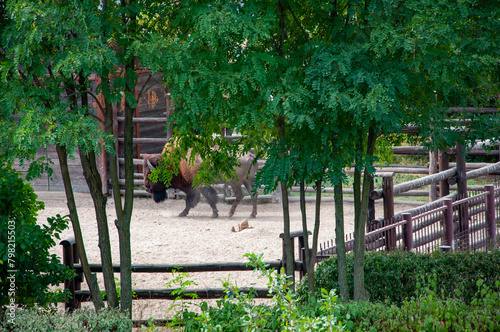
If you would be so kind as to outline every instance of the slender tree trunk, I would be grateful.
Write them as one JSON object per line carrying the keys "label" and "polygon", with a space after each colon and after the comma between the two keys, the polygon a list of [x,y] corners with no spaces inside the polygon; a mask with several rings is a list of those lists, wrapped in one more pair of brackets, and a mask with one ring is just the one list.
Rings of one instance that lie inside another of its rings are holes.
{"label": "slender tree trunk", "polygon": [[[117,217],[120,221],[124,219],[120,189],[119,181],[118,168],[118,161],[116,152],[116,148],[113,153],[108,153],[108,158],[110,165],[110,175],[112,187],[113,197],[115,204],[115,209]],[[105,129],[108,134],[113,135],[113,114],[112,105],[106,101],[105,106],[106,110],[105,125]],[[117,224],[119,220],[115,220],[115,224]]]}
{"label": "slender tree trunk", "polygon": [[[294,254],[290,234],[290,220],[289,209],[288,186],[282,182],[280,183],[281,189],[284,224],[284,239],[286,259],[286,275],[291,278],[292,284],[292,288],[294,288]],[[285,11],[285,6],[278,0],[279,21],[280,29],[279,41],[277,51],[280,57],[286,58],[283,50],[286,37],[285,22],[286,18]],[[277,120],[277,127],[280,139],[285,140],[286,136],[285,131],[285,118],[283,114],[280,114]],[[278,69],[278,81],[279,79],[280,72]]]}
{"label": "slender tree trunk", "polygon": [[[131,252],[130,227],[133,207],[134,177],[133,152],[133,140],[134,132],[133,123],[134,109],[126,97],[125,106],[124,145],[125,161],[125,194],[123,212],[123,219],[118,219],[117,225],[119,236],[120,260],[121,270],[120,274],[121,286],[121,311],[127,313],[131,318],[132,308],[132,291],[131,268]],[[134,59],[130,59],[126,64],[126,75],[130,75],[129,73],[134,71]],[[125,93],[129,95],[133,95],[135,85],[127,85]]]}
{"label": "slender tree trunk", "polygon": [[[369,172],[366,166],[364,167],[363,188],[361,194],[360,206],[355,210],[357,210],[355,222],[354,260],[354,300],[359,301],[366,301],[369,299],[369,295],[365,288],[364,277],[364,259],[365,245],[364,240],[365,234],[365,230],[368,208],[368,203],[370,190],[370,183],[372,176]],[[370,125],[367,143],[366,156],[373,156],[375,146],[376,136],[373,128]]]}
{"label": "slender tree trunk", "polygon": [[305,185],[304,181],[300,181],[300,205],[302,220],[302,224],[304,239],[305,254],[305,258],[307,269],[307,278],[308,282],[309,298],[314,297],[314,284],[310,280],[313,279],[314,271],[309,269],[310,265],[309,243],[308,238],[307,216],[306,213],[305,190]]}
{"label": "slender tree trunk", "polygon": [[[134,171],[133,160],[133,135],[134,131],[132,121],[134,110],[127,100],[125,103],[125,130],[124,134],[125,148],[125,203],[123,206],[120,188],[118,170],[118,161],[116,151],[116,145],[114,153],[109,153],[108,158],[110,165],[110,175],[111,179],[113,196],[117,218],[114,223],[118,231],[119,239],[120,261],[120,310],[127,313],[131,318],[132,314],[132,292],[131,269],[130,227],[133,204],[133,175]],[[105,132],[113,136],[113,109],[111,103],[105,99]],[[104,88],[111,89],[111,85],[105,72],[102,82]],[[129,63],[126,68],[133,71],[133,62],[131,67]],[[129,88],[126,92],[127,93],[134,89]]]}
{"label": "slender tree trunk", "polygon": [[[85,154],[80,147],[79,152],[85,178],[93,200],[96,216],[98,228],[99,244],[104,281],[106,292],[106,299],[109,307],[118,308],[118,299],[114,275],[108,224],[106,207],[107,199],[103,193],[103,188],[100,174],[98,169],[94,151],[90,151]],[[81,103],[82,107],[88,107],[88,97],[86,93],[81,96]],[[81,72],[79,78],[80,86],[84,86],[85,82],[85,78]]]}
{"label": "slender tree trunk", "polygon": [[[128,302],[128,309],[124,309],[123,298],[125,294],[123,280],[127,279],[127,273],[123,274],[124,262],[127,262],[127,257],[130,257],[129,262],[129,269],[131,270],[130,238],[130,222],[127,231],[126,224],[127,226],[126,218],[122,202],[122,198],[120,190],[118,167],[118,162],[116,150],[116,146],[114,144],[114,153],[109,153],[108,158],[110,165],[110,175],[114,202],[117,219],[115,219],[115,224],[118,230],[119,240],[121,269],[120,278],[121,282],[120,287],[121,293],[120,302],[122,311],[131,314],[132,299],[131,282],[131,271],[128,274],[130,277],[130,287],[130,298],[125,301],[126,307]],[[113,128],[113,111],[112,104],[105,100],[105,130],[107,134],[114,135]],[[110,83],[106,74],[106,76],[103,80],[103,84],[109,89]],[[127,239],[128,237],[129,249],[123,249],[122,246],[127,244]],[[127,123],[131,124],[131,119],[127,119]],[[130,157],[126,160],[130,163]],[[129,168],[133,170],[133,165]],[[130,132],[126,135],[130,136]],[[126,173],[127,171],[128,167],[126,167]]]}
{"label": "slender tree trunk", "polygon": [[336,224],[335,229],[336,239],[335,239],[337,251],[338,275],[339,289],[342,300],[344,302],[348,301],[350,297],[349,292],[347,274],[347,264],[345,242],[344,236],[345,232],[344,223],[343,197],[342,186],[342,182],[340,181],[334,184],[334,188],[335,214]]}
{"label": "slender tree trunk", "polygon": [[281,188],[282,200],[283,217],[284,225],[284,239],[286,259],[286,275],[291,278],[292,286],[290,287],[294,288],[295,277],[294,268],[294,253],[291,240],[290,233],[290,220],[289,207],[288,188],[286,184],[280,183]]}
{"label": "slender tree trunk", "polygon": [[356,164],[354,174],[354,181],[353,185],[354,197],[354,220],[358,220],[359,216],[359,209],[361,202],[361,170],[357,168],[362,166],[358,165],[360,164],[359,160],[356,160]]}
{"label": "slender tree trunk", "polygon": [[[355,241],[353,249],[354,255],[354,269],[353,273],[354,283],[354,299],[357,300],[356,289],[360,292],[360,286],[361,284],[364,291],[364,270],[363,266],[364,262],[364,257],[365,256],[361,257],[359,251],[360,251],[359,247],[363,245],[360,243],[365,241],[359,241],[358,237],[361,236],[359,228],[359,218],[361,207],[361,181],[362,170],[361,172],[362,159],[359,155],[356,158],[356,162],[354,176],[354,182],[353,186],[354,192],[354,211],[355,233]],[[363,143],[362,132],[357,135],[360,137],[357,146],[357,150],[362,152],[364,144]],[[344,244],[344,250],[345,248],[345,242]],[[364,233],[363,236],[364,239]]]}
{"label": "slender tree trunk", "polygon": [[316,252],[317,254],[318,240],[320,224],[321,201],[322,191],[322,181],[318,180],[316,183],[316,194],[315,213],[315,217],[313,235],[313,242],[311,251],[307,250],[306,253],[306,257],[310,255],[308,266],[308,284],[312,291],[312,296],[315,297],[315,290],[314,286],[315,282],[315,272],[314,268],[317,261]]}
{"label": "slender tree trunk", "polygon": [[99,242],[104,281],[108,306],[115,308],[119,306],[115,280],[114,279],[113,266],[110,241],[106,207],[107,198],[104,195],[102,191],[102,184],[99,172],[98,171],[94,152],[84,153],[80,148],[80,155],[84,172],[84,176],[89,187],[94,204],[98,228]]}
{"label": "slender tree trunk", "polygon": [[68,208],[70,213],[69,213],[72,224],[78,253],[86,280],[91,293],[94,306],[97,311],[104,308],[104,303],[100,291],[96,276],[91,273],[86,253],[81,229],[78,216],[77,210],[67,163],[67,152],[65,147],[57,144],[56,147],[66,195]]}

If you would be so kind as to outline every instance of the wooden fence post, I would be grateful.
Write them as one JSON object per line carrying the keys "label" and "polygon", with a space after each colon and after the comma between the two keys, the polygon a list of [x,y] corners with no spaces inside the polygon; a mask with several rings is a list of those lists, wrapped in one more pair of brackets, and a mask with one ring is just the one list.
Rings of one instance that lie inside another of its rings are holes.
{"label": "wooden fence post", "polygon": [[485,190],[488,194],[486,200],[486,222],[488,231],[489,249],[496,248],[497,244],[496,233],[496,227],[495,204],[495,196],[494,198],[495,192],[493,185],[486,185]]}
{"label": "wooden fence post", "polygon": [[[438,151],[433,151],[429,152],[429,175],[432,175],[438,173]],[[437,188],[437,183],[435,182],[429,185],[429,201],[431,202],[435,201],[438,197]]]}
{"label": "wooden fence post", "polygon": [[[394,202],[393,177],[394,173],[384,174],[383,181],[383,194],[384,216],[384,226],[387,226],[393,223],[394,213]],[[389,251],[395,250],[396,246],[396,232],[394,228],[385,232],[386,242],[386,250]]]}
{"label": "wooden fence post", "polygon": [[451,199],[444,199],[443,202],[443,206],[446,206],[446,210],[444,212],[444,216],[445,238],[445,243],[451,248],[451,252],[455,250],[454,232],[453,215],[453,204]]}
{"label": "wooden fence post", "polygon": [[[368,213],[366,225],[366,232],[370,232],[372,230],[371,221],[375,219],[375,201],[370,195],[368,205]],[[374,177],[371,177],[370,182],[370,194],[374,189]]]}
{"label": "wooden fence post", "polygon": [[298,236],[299,254],[299,259],[302,263],[302,268],[299,274],[301,280],[307,273],[306,254],[306,249],[309,250],[309,253],[312,254],[310,248],[305,248],[305,241],[304,236],[307,236],[311,234],[310,230],[308,233],[304,235],[302,232],[302,234]]}
{"label": "wooden fence post", "polygon": [[[63,264],[74,270],[74,266],[75,260],[78,262],[78,256],[75,258],[76,250],[76,242],[74,238],[69,239],[61,241],[60,243],[63,247]],[[79,304],[76,300],[75,295],[75,291],[80,289],[79,281],[78,283],[75,279],[79,276],[64,281],[64,289],[69,291],[72,297],[69,302],[65,302],[65,311],[67,308],[70,312],[79,307]]]}
{"label": "wooden fence post", "polygon": [[403,234],[404,232],[403,241],[403,246],[405,251],[409,251],[413,252],[414,248],[413,239],[413,226],[412,217],[411,213],[403,213],[402,216],[403,219],[406,220],[406,224],[403,227]]}
{"label": "wooden fence post", "polygon": [[[459,199],[467,198],[467,185],[466,162],[465,157],[464,148],[462,144],[457,143],[456,148],[457,179],[458,193]],[[468,250],[470,247],[469,235],[469,231],[468,202],[465,202],[459,206],[459,245],[462,250]]]}
{"label": "wooden fence post", "polygon": [[[304,236],[303,231],[294,231],[290,232],[290,236],[292,244],[292,248],[295,255],[295,238],[298,238],[299,252],[299,258],[301,262],[300,279],[307,273],[307,268],[305,259]],[[286,268],[286,264],[287,260],[285,248],[284,237],[284,233],[281,233],[279,236],[282,240],[283,251],[282,256],[282,267]],[[312,234],[311,231],[307,231],[307,236]],[[295,256],[293,261],[295,262]],[[311,254],[316,254],[315,252]],[[295,271],[295,266],[294,269]]]}
{"label": "wooden fence post", "polygon": [[[449,169],[449,157],[446,151],[442,150],[443,151],[439,151],[439,171],[442,172]],[[450,192],[448,180],[446,179],[447,180],[442,180],[439,185],[440,197],[448,196]]]}

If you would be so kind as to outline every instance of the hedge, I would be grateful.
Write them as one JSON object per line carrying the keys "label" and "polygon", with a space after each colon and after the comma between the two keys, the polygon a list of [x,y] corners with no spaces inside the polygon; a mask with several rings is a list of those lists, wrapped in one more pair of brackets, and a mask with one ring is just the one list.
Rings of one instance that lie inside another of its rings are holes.
{"label": "hedge", "polygon": [[7,313],[0,321],[0,332],[23,332],[27,331],[34,332],[43,332],[47,331],[56,332],[65,332],[69,331],[76,332],[112,332],[127,332],[132,330],[132,321],[127,315],[114,309],[106,309],[102,310],[98,313],[92,309],[78,309],[70,314],[61,313],[44,310],[17,310],[14,317],[10,317]]}
{"label": "hedge", "polygon": [[[399,305],[405,300],[416,296],[417,283],[421,277],[427,278],[435,273],[437,286],[436,292],[446,298],[454,298],[467,304],[471,302],[478,289],[477,280],[482,279],[487,286],[493,287],[500,276],[500,249],[487,252],[456,252],[452,253],[436,252],[425,254],[406,252],[369,252],[365,254],[365,282],[366,288],[370,295],[370,302],[389,302]],[[318,292],[322,287],[328,290],[338,289],[338,272],[336,255],[318,264],[316,271],[315,287]],[[350,294],[353,294],[353,254],[347,255],[348,278]],[[300,291],[305,291],[307,285],[301,284]]]}

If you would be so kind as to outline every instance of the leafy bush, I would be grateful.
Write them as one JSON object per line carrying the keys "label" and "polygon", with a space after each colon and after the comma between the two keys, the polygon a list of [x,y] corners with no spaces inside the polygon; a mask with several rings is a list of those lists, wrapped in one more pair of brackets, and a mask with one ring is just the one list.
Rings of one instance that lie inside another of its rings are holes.
{"label": "leafy bush", "polygon": [[19,174],[7,166],[0,163],[0,303],[0,308],[14,303],[19,306],[30,307],[36,303],[42,306],[65,300],[67,295],[61,290],[49,290],[49,286],[56,286],[73,275],[72,271],[62,264],[57,256],[49,253],[49,249],[55,245],[54,237],[58,238],[61,231],[67,227],[69,220],[60,216],[48,219],[48,225],[41,226],[36,224],[37,212],[44,207],[43,202],[36,201],[37,196],[29,184],[22,179]]}
{"label": "leafy bush", "polygon": [[403,301],[400,307],[388,304],[365,302],[355,302],[346,304],[339,317],[342,321],[346,322],[346,326],[349,330],[362,331],[500,331],[500,282],[496,282],[494,290],[486,285],[481,279],[476,282],[476,286],[479,290],[473,297],[469,305],[460,300],[452,299],[443,299],[436,292],[436,276],[435,274],[428,279],[425,287],[421,287],[419,282],[418,295],[415,299]]}
{"label": "leafy bush", "polygon": [[[342,323],[337,318],[340,308],[335,291],[328,292],[323,290],[318,301],[305,304],[300,304],[296,295],[290,288],[284,273],[278,274],[273,270],[267,271],[261,260],[262,256],[257,257],[253,254],[248,254],[251,263],[261,275],[269,280],[268,285],[269,291],[273,294],[270,305],[266,304],[257,304],[251,290],[248,294],[239,291],[238,287],[227,282],[222,282],[227,294],[218,300],[216,306],[211,307],[204,301],[199,304],[189,304],[197,306],[201,313],[192,312],[189,306],[184,302],[176,314],[170,327],[181,326],[182,331],[222,331],[226,332],[237,331],[279,331],[283,330],[306,331],[343,331]],[[160,331],[150,320],[149,327],[143,327],[143,331]],[[181,291],[183,286],[189,284],[181,279],[177,279]]]}
{"label": "leafy bush", "polygon": [[[490,252],[456,252],[452,253],[436,252],[428,254],[423,254],[407,252],[369,252],[365,254],[365,283],[371,302],[383,302],[387,301],[399,305],[406,299],[417,296],[417,283],[419,276],[427,277],[436,273],[437,292],[447,298],[454,298],[470,304],[478,289],[475,281],[482,279],[488,287],[493,287],[500,271],[500,250],[494,250]],[[338,289],[338,273],[336,255],[318,264],[315,280],[315,286],[317,290],[323,288],[327,290]],[[349,254],[347,258],[347,263],[350,293],[353,294],[353,255]],[[299,293],[303,294],[307,288],[307,284],[300,284]]]}
{"label": "leafy bush", "polygon": [[96,310],[89,309],[78,309],[70,314],[54,313],[46,311],[26,310],[17,310],[15,313],[14,325],[10,324],[7,319],[0,326],[0,332],[6,331],[13,332],[22,332],[26,331],[35,332],[41,331],[65,332],[70,331],[74,332],[93,331],[97,332],[114,331],[119,332],[132,330],[132,321],[127,315],[114,309],[105,309],[96,314]]}

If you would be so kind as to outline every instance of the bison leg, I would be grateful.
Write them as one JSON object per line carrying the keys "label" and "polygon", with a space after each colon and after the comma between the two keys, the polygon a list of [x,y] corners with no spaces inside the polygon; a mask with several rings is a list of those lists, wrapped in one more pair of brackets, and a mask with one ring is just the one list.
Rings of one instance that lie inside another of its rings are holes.
{"label": "bison leg", "polygon": [[187,216],[191,208],[194,208],[198,203],[200,199],[200,193],[197,189],[190,188],[184,192],[186,192],[186,206],[184,210],[179,214],[179,217],[183,217]]}
{"label": "bison leg", "polygon": [[231,209],[230,207],[229,217],[232,217],[234,215],[236,208],[240,203],[242,200],[244,196],[242,188],[240,183],[232,182],[230,182],[230,184],[233,190],[235,197],[235,201],[231,207]]}
{"label": "bison leg", "polygon": [[217,198],[217,193],[213,187],[209,186],[207,187],[202,187],[201,190],[202,195],[206,198],[213,211],[212,218],[217,218],[218,216],[218,211],[216,205],[218,197]]}
{"label": "bison leg", "polygon": [[257,190],[254,196],[252,193],[251,186],[249,182],[248,181],[244,181],[244,185],[252,199],[253,205],[253,207],[252,212],[250,216],[253,218],[255,218],[257,214],[257,205],[258,195]]}

